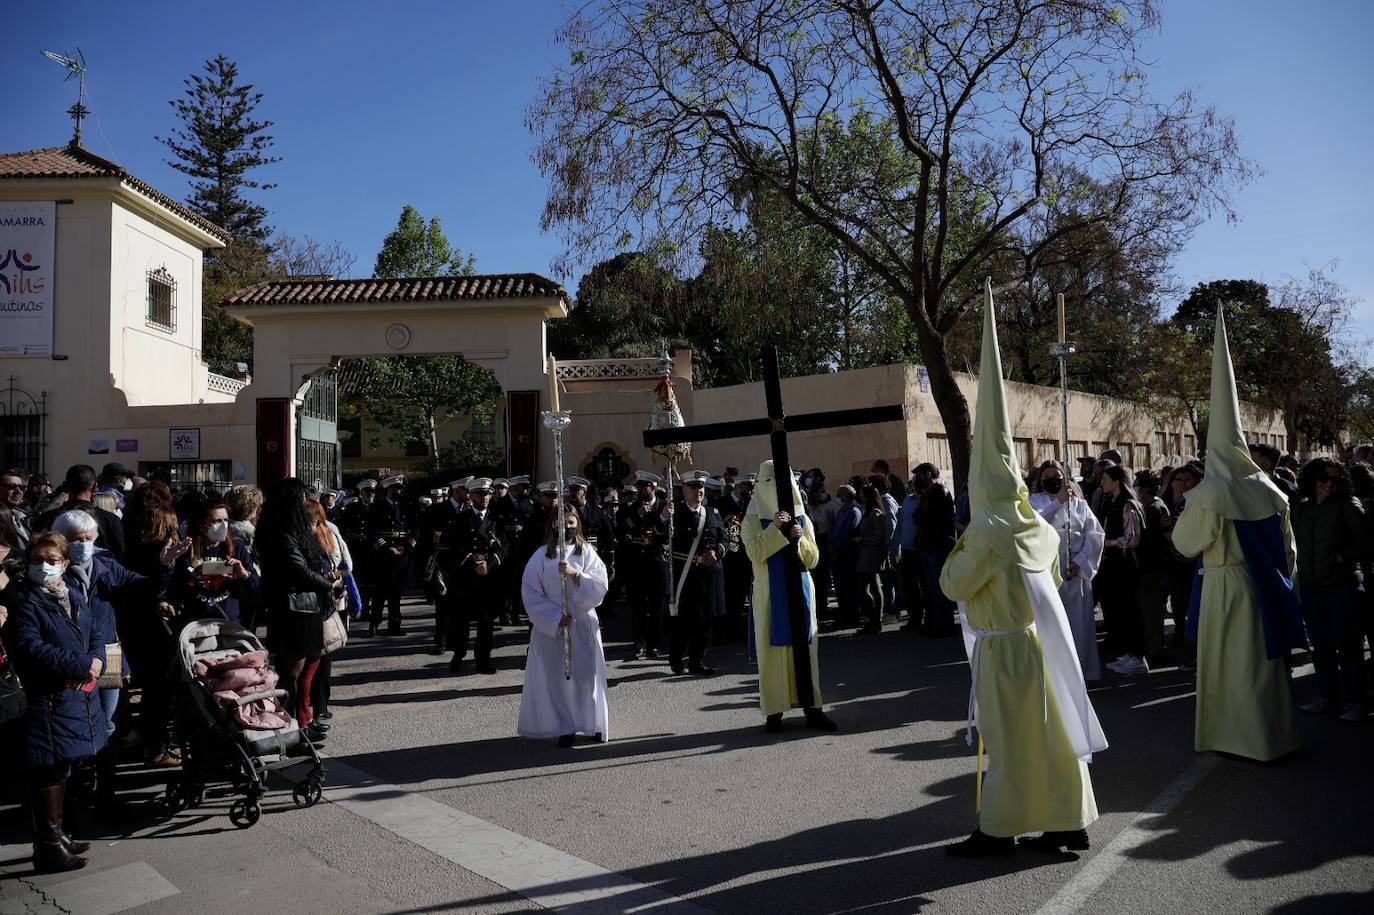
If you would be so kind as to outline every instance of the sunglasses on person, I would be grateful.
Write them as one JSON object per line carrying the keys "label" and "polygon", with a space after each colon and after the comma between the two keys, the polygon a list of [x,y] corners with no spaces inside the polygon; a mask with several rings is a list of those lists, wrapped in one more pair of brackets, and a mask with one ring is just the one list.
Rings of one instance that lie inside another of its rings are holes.
{"label": "sunglasses on person", "polygon": [[0,490],[21,490],[25,488],[23,483],[6,483],[0,482]]}

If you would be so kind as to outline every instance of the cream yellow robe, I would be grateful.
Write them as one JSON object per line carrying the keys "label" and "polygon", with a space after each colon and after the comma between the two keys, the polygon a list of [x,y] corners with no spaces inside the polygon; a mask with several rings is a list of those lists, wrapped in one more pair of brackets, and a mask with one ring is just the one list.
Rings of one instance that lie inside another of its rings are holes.
{"label": "cream yellow robe", "polygon": [[[1178,519],[1173,532],[1173,545],[1183,556],[1202,556],[1204,573],[1197,636],[1197,690],[1194,750],[1224,752],[1262,761],[1272,760],[1295,750],[1301,744],[1296,733],[1288,678],[1283,658],[1268,660],[1263,626],[1253,586],[1232,521],[1198,505],[1189,505]],[[1284,537],[1292,568],[1296,558],[1291,529],[1285,512]]]}
{"label": "cream yellow robe", "polygon": [[[993,634],[978,639],[974,650],[978,730],[990,756],[983,788],[979,830],[992,837],[1007,837],[1038,831],[1070,831],[1084,828],[1099,817],[1085,759],[1081,759],[1065,725],[1035,624],[1037,616],[1027,582],[1038,585],[1041,600],[1056,600],[1052,571],[1029,572],[1000,558],[972,528],[961,538],[943,568],[939,582],[946,595],[961,603],[967,628]],[[1080,728],[1091,746],[1106,747],[1085,693],[1081,694]],[[1047,608],[1046,618],[1063,609]],[[1081,693],[1081,675],[1076,686]]]}
{"label": "cream yellow robe", "polygon": [[[753,565],[754,578],[751,606],[759,673],[760,702],[762,713],[767,716],[800,707],[796,688],[792,647],[770,645],[771,609],[768,560],[788,543],[787,537],[773,524],[763,527],[759,515],[761,499],[756,494],[741,525],[741,537],[747,554]],[[813,586],[809,591],[810,667],[814,707],[820,708],[822,704],[819,679],[818,630]],[[798,519],[803,525],[803,533],[798,543],[798,553],[807,581],[820,558],[811,519],[802,516]],[[759,486],[772,485],[761,480]]]}

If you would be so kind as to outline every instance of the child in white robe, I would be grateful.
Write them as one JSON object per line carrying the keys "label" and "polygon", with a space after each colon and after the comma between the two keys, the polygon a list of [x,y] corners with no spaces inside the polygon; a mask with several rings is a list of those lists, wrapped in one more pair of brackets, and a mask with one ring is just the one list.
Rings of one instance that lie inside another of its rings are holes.
{"label": "child in white robe", "polygon": [[[604,741],[609,739],[606,668],[596,608],[608,593],[607,569],[594,548],[583,539],[578,512],[570,507],[552,516],[563,521],[559,525],[550,524],[545,546],[535,552],[524,569],[521,594],[532,626],[517,731],[521,736],[537,739],[557,738],[560,746],[571,747],[578,733]],[[565,637],[571,641],[570,664],[565,664]],[[559,536],[564,537],[564,559],[559,559]],[[562,582],[567,579],[567,604],[565,613]]]}

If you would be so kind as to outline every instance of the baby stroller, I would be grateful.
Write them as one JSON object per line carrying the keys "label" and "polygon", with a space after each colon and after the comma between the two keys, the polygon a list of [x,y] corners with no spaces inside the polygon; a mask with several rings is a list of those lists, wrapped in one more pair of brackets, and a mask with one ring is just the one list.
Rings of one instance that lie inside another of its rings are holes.
{"label": "baby stroller", "polygon": [[229,816],[236,827],[246,830],[261,817],[260,798],[266,793],[269,777],[290,786],[296,806],[313,807],[321,798],[325,771],[314,745],[281,704],[287,692],[276,688],[277,674],[267,663],[267,652],[256,635],[226,619],[206,619],[187,624],[178,637],[179,657],[184,685],[179,717],[184,738],[181,773],[166,786],[166,805],[174,813],[202,803],[208,783],[227,781],[241,797],[232,803]]}

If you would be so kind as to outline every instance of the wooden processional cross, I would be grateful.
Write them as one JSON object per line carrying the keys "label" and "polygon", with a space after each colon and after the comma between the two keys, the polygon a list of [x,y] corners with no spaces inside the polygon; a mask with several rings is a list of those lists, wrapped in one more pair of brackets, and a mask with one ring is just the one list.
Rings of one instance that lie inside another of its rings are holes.
{"label": "wooden processional cross", "polygon": [[[792,499],[793,478],[788,453],[787,433],[905,420],[903,405],[895,405],[813,413],[787,417],[783,410],[777,348],[771,344],[763,349],[764,377],[767,417],[756,419],[696,425],[645,431],[643,440],[647,447],[765,435],[770,436],[779,510],[795,516],[797,508]],[[797,696],[802,708],[818,705],[813,694],[809,648],[810,630],[810,612],[802,587],[802,569],[796,544],[790,541],[783,554]]]}

